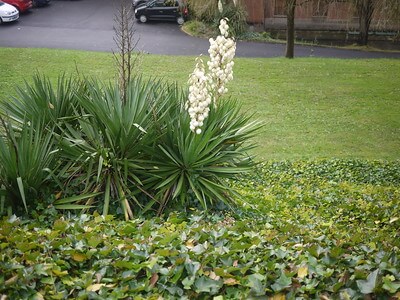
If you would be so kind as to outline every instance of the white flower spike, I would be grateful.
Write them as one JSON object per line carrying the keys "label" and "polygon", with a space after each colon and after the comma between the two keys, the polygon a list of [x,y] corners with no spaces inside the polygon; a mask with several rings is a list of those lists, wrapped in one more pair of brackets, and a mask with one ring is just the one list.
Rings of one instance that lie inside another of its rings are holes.
{"label": "white flower spike", "polygon": [[233,79],[233,68],[234,64],[233,59],[235,55],[236,47],[236,42],[231,38],[229,38],[229,27],[227,23],[228,19],[222,19],[219,26],[220,34],[216,39],[209,38],[210,46],[209,51],[210,59],[207,63],[208,67],[208,72],[206,73],[203,62],[200,57],[196,59],[196,66],[189,78],[189,96],[185,106],[191,119],[190,124],[191,131],[199,135],[202,131],[201,128],[205,119],[207,118],[210,110],[209,106],[213,101],[215,105],[218,98],[229,91],[225,86],[227,82]]}

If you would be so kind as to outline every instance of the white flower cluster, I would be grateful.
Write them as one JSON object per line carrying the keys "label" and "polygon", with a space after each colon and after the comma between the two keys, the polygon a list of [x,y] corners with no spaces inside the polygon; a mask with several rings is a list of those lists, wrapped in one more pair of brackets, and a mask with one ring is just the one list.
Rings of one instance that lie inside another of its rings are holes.
{"label": "white flower cluster", "polygon": [[205,73],[205,70],[203,62],[199,57],[195,60],[197,61],[196,66],[192,74],[190,75],[188,83],[189,83],[189,95],[187,104],[186,104],[189,115],[191,119],[190,124],[190,129],[197,134],[201,134],[201,128],[200,128],[203,124],[204,119],[208,117],[209,110],[209,106],[211,103],[211,97],[209,93],[209,79]]}
{"label": "white flower cluster", "polygon": [[219,28],[221,33],[215,40],[210,38],[210,47],[208,51],[210,55],[210,61],[207,62],[208,68],[208,73],[205,72],[203,61],[198,57],[196,66],[189,78],[189,98],[186,104],[186,108],[191,119],[190,125],[190,129],[197,134],[201,133],[201,126],[203,126],[203,122],[208,116],[210,110],[209,106],[213,100],[214,104],[220,96],[228,91],[225,86],[227,82],[233,79],[233,59],[235,55],[236,47],[235,41],[229,37],[229,27],[226,19],[221,19]]}
{"label": "white flower cluster", "polygon": [[233,79],[233,66],[234,64],[233,59],[235,55],[236,48],[236,44],[233,39],[228,37],[229,35],[229,27],[226,19],[221,19],[219,27],[221,34],[215,39],[210,38],[210,47],[208,51],[210,55],[210,61],[207,62],[209,70],[210,77],[210,81],[212,90],[216,91],[214,97],[214,101],[222,95],[226,93],[228,90],[225,86],[227,82]]}

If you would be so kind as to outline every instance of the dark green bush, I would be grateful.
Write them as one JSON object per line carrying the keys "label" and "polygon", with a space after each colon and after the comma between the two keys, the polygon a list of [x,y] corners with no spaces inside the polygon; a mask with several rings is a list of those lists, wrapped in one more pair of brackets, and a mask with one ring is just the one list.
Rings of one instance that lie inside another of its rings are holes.
{"label": "dark green bush", "polygon": [[[22,180],[28,192],[32,202],[52,198],[51,194],[56,194],[53,204],[58,209],[88,209],[94,207],[106,214],[121,214],[127,219],[150,210],[161,214],[168,204],[182,209],[189,204],[198,204],[207,209],[220,203],[233,204],[232,193],[223,179],[247,171],[253,163],[246,154],[249,147],[246,143],[253,135],[258,126],[256,122],[251,122],[251,117],[242,114],[237,101],[221,101],[205,123],[204,133],[197,136],[189,130],[189,118],[184,106],[188,95],[174,84],[167,84],[157,80],[144,80],[135,77],[127,87],[126,98],[123,102],[117,85],[100,83],[95,80],[74,80],[61,77],[55,90],[46,78],[37,76],[32,87],[27,84],[25,90],[20,90],[18,97],[3,107],[3,111],[15,125],[15,129],[5,121],[9,134],[2,138],[0,154],[5,162],[0,170],[0,182],[9,194],[24,199],[20,182],[17,189],[17,182]],[[48,194],[39,193],[44,180],[57,188]],[[16,168],[24,167],[23,163],[36,165],[24,169],[32,170],[32,175]],[[29,155],[29,160],[22,162],[17,161]],[[32,127],[34,123],[40,124],[40,128]],[[14,134],[14,129],[23,133]],[[19,147],[18,141],[25,142]],[[15,151],[24,151],[23,155]],[[6,172],[14,172],[12,176]]]}
{"label": "dark green bush", "polygon": [[218,1],[214,0],[189,0],[188,2],[190,9],[190,11],[194,19],[212,25],[216,32],[219,32],[218,28],[220,20],[223,18],[228,18],[229,20],[230,32],[233,37],[239,36],[246,31],[247,27],[246,19],[247,15],[244,5],[240,0],[237,1],[237,5],[234,5],[233,0],[222,0],[223,8],[222,14],[218,8]]}

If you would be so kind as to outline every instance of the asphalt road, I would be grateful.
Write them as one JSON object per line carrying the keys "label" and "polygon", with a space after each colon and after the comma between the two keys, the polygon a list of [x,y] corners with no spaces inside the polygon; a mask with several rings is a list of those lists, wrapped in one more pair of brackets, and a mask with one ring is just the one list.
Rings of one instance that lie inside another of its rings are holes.
{"label": "asphalt road", "polygon": [[[18,22],[0,24],[0,47],[16,47],[55,48],[100,51],[106,52],[115,50],[114,33],[113,27],[116,8],[116,0],[80,0],[76,1],[64,0],[53,0],[48,7],[34,8],[20,17]],[[209,46],[208,40],[189,36],[182,32],[177,24],[170,22],[150,22],[143,24],[135,23],[136,36],[138,40],[138,50],[154,54],[179,55],[193,55],[206,54]],[[352,58],[400,58],[400,53],[381,53],[338,49],[322,47],[295,46],[295,57],[306,57],[310,56],[321,57]],[[284,55],[285,45],[281,44],[276,44],[239,41],[237,47],[237,56],[246,57],[275,57]]]}

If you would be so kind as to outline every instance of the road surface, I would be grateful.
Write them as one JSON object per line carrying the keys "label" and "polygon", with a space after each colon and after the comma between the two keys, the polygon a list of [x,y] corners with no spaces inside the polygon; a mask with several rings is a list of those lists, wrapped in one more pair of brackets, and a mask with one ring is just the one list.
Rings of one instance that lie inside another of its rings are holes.
{"label": "road surface", "polygon": [[[31,9],[28,13],[22,14],[19,21],[11,23],[4,23],[0,25],[0,47],[58,48],[109,52],[115,49],[114,34],[114,18],[116,10],[116,1],[104,0],[80,0],[76,1],[64,0],[52,0],[49,6]],[[136,31],[135,35],[138,40],[138,50],[153,54],[180,55],[193,55],[206,54],[209,46],[208,40],[189,36],[180,30],[180,26],[172,22],[151,22],[144,24],[136,22],[134,27]],[[295,46],[295,57],[307,57],[311,56],[320,57],[351,58],[400,58],[400,53],[384,53],[349,50],[310,46]],[[244,57],[278,57],[284,55],[285,45],[281,44],[250,42],[239,41],[237,47],[237,56]]]}

